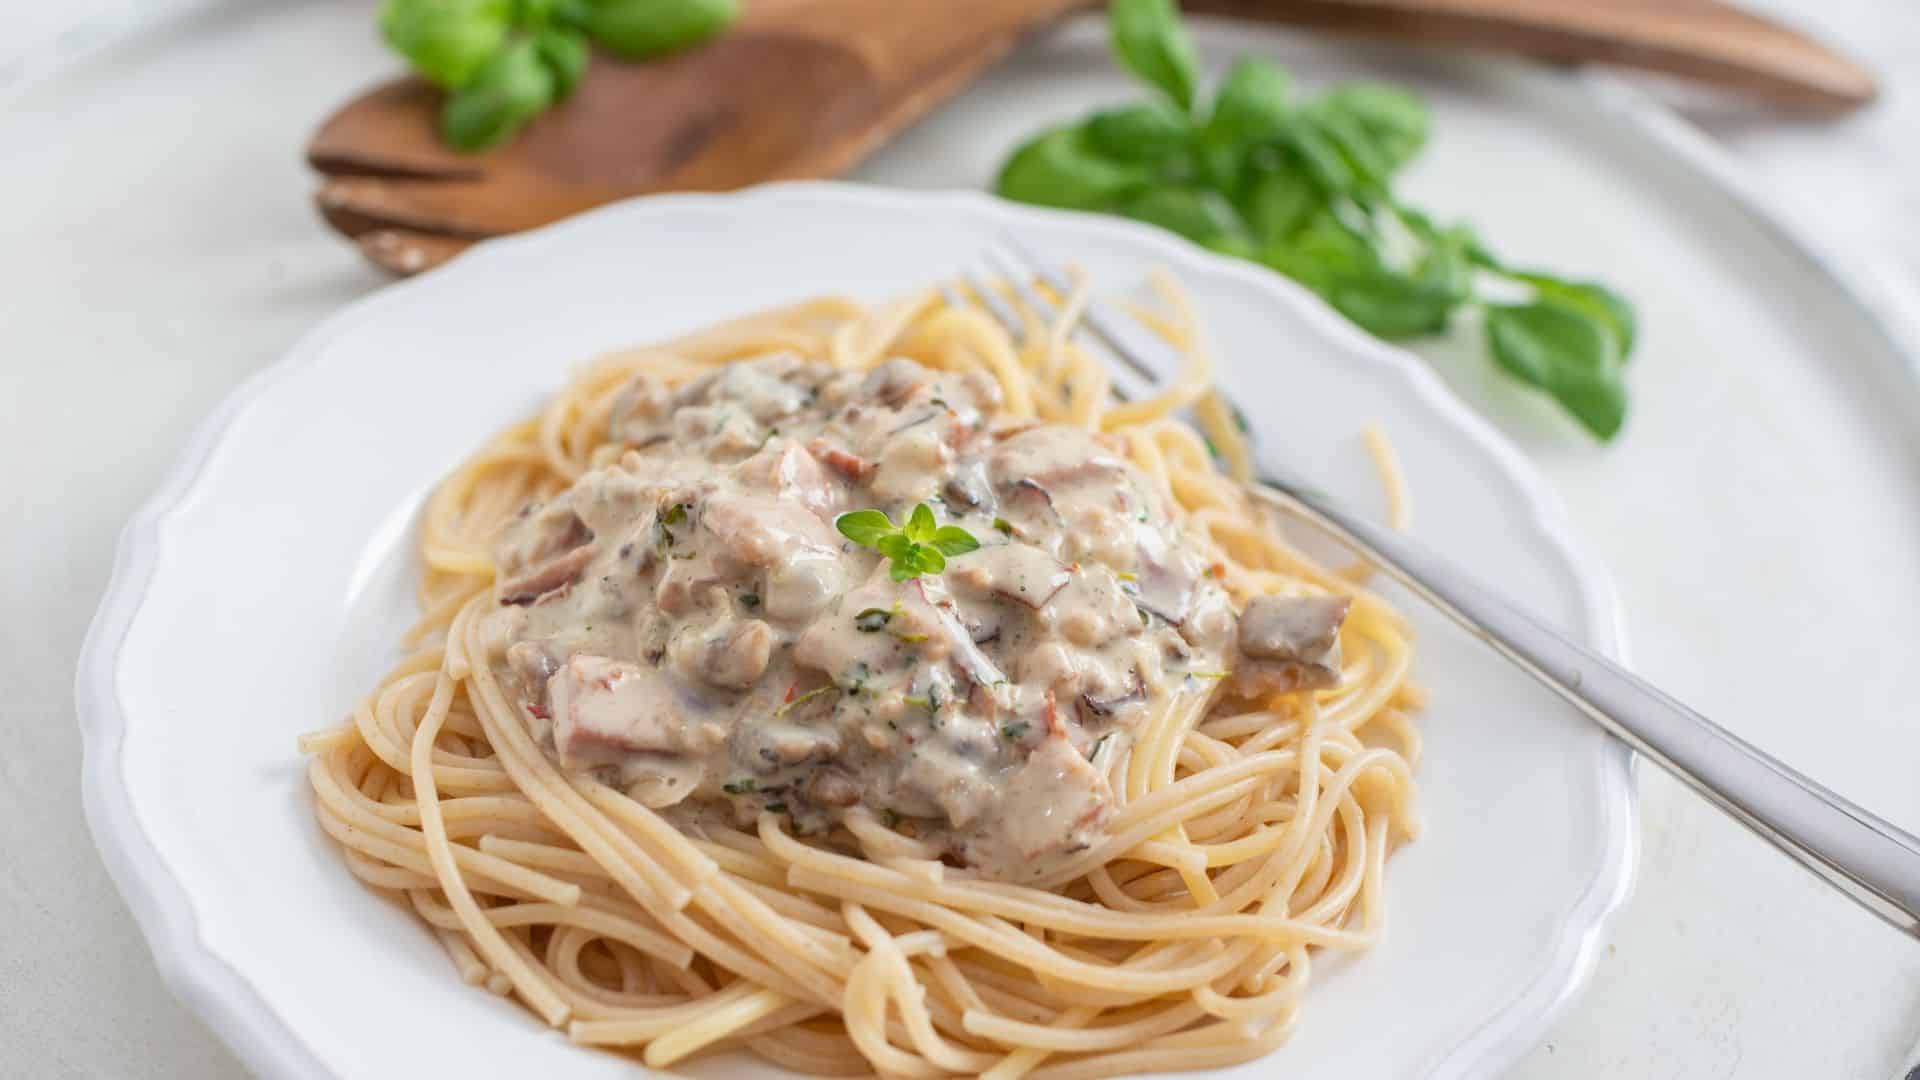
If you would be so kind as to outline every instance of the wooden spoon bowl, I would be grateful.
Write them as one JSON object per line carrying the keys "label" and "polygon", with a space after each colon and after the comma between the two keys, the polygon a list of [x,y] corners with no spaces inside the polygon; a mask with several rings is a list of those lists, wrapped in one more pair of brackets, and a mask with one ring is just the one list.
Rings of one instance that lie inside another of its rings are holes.
{"label": "wooden spoon bowl", "polygon": [[[317,200],[326,219],[386,265],[406,246],[390,233],[423,233],[466,241],[528,228],[628,195],[658,190],[724,190],[769,180],[830,176],[854,165],[893,133],[945,99],[1029,33],[1051,23],[1086,0],[970,0],[964,17],[945,26],[931,7],[891,0],[761,0],[729,32],[700,49],[641,65],[598,56],[568,102],[535,120],[518,138],[487,154],[465,155],[444,146],[438,135],[439,91],[413,77],[388,82],[350,103],[326,121],[308,147],[309,162],[326,176]],[[441,243],[435,249],[451,253],[461,245]]]}

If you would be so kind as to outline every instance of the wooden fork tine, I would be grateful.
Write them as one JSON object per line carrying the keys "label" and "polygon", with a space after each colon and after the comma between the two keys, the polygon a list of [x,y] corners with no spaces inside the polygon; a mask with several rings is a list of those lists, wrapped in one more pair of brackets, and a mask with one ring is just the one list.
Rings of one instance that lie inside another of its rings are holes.
{"label": "wooden fork tine", "polygon": [[383,228],[360,233],[354,237],[355,244],[368,259],[376,265],[398,275],[413,275],[438,266],[470,247],[474,241],[461,238],[394,228]]}

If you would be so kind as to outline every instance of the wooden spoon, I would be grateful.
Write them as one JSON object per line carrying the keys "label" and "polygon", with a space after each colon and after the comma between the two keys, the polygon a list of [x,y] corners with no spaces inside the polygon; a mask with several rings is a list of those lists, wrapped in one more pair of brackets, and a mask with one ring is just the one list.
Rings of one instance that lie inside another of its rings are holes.
{"label": "wooden spoon", "polygon": [[[440,92],[414,77],[385,83],[344,106],[327,120],[309,143],[308,160],[326,176],[316,197],[322,214],[378,264],[405,275],[436,266],[478,239],[533,227],[618,198],[660,190],[724,190],[768,180],[829,176],[852,167],[900,129],[955,93],[1027,35],[1097,0],[972,0],[952,6],[900,0],[755,0],[728,33],[695,51],[640,65],[597,56],[570,101],[540,117],[507,145],[479,156],[454,152],[437,137]],[[1194,0],[1192,9],[1379,35],[1505,49],[1564,61],[1599,60],[1653,68],[1755,92],[1782,103],[1829,108],[1861,104],[1876,93],[1871,75],[1807,38],[1710,0]]]}

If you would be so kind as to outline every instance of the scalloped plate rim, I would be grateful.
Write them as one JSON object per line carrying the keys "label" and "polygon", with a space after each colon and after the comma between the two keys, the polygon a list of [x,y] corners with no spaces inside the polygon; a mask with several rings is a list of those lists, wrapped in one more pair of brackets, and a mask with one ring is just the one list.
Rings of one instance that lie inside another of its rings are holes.
{"label": "scalloped plate rim", "polygon": [[[132,516],[119,538],[111,579],[84,640],[76,675],[76,698],[83,739],[83,802],[90,829],[111,875],[147,939],[165,983],[258,1074],[279,1077],[332,1077],[292,1023],[271,1008],[239,969],[207,947],[184,888],[153,846],[122,781],[127,720],[117,693],[119,652],[152,582],[165,524],[192,496],[237,417],[284,378],[316,361],[336,336],[420,291],[457,288],[464,273],[495,261],[526,257],[617,217],[727,210],[747,201],[788,201],[861,205],[930,205],[1008,224],[1027,216],[1072,220],[1076,226],[1126,233],[1133,244],[1194,277],[1231,279],[1269,293],[1292,308],[1332,346],[1385,368],[1491,463],[1525,506],[1535,537],[1568,575],[1585,616],[1584,636],[1603,651],[1624,657],[1624,637],[1612,583],[1571,532],[1564,508],[1518,450],[1466,406],[1414,355],[1368,338],[1300,287],[1271,272],[1205,251],[1151,227],[1116,219],[1017,205],[973,191],[913,192],[834,181],[795,181],[763,185],[734,192],[658,194],[617,202],[526,233],[487,240],[431,274],[395,284],[354,302],[314,327],[277,361],[246,379],[197,427],[157,492]],[[1637,853],[1638,813],[1632,754],[1622,743],[1610,742],[1594,761],[1604,793],[1602,861],[1563,919],[1552,951],[1527,984],[1448,1051],[1428,1073],[1434,1077],[1481,1075],[1509,1066],[1536,1043],[1589,976],[1600,934],[1630,892]]]}

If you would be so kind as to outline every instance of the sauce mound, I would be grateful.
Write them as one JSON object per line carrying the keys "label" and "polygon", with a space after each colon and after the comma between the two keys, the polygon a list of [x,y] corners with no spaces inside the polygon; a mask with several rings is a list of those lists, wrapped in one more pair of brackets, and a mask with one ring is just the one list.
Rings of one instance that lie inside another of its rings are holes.
{"label": "sauce mound", "polygon": [[[591,772],[689,827],[711,814],[744,825],[765,810],[788,816],[797,833],[822,833],[856,810],[936,845],[953,861],[1005,882],[1037,879],[1104,835],[1115,804],[1106,769],[1179,694],[1211,694],[1230,673],[1263,690],[1323,684],[1338,675],[1336,634],[1345,602],[1261,610],[1243,653],[1241,620],[1203,550],[1188,542],[1155,485],[1098,434],[1002,415],[997,385],[981,373],[940,373],[900,359],[857,373],[779,355],[727,365],[674,389],[642,374],[619,393],[609,423],[621,456],[511,521],[498,538],[496,601],[483,626],[489,661],[522,705],[531,730],[564,769]],[[921,502],[981,543],[936,574],[894,581],[886,559],[835,531],[839,513],[877,507],[899,523]]]}

